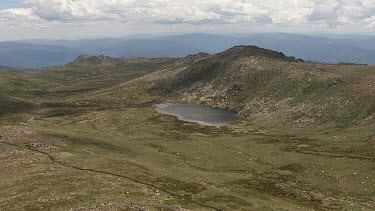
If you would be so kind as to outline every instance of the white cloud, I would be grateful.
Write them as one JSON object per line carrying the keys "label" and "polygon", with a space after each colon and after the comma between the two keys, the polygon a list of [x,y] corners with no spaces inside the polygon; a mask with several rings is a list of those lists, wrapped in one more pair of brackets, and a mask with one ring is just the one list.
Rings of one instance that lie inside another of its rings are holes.
{"label": "white cloud", "polygon": [[219,23],[240,23],[271,24],[287,26],[297,24],[313,24],[330,26],[347,25],[358,25],[374,27],[375,11],[375,0],[203,0],[93,0],[23,0],[27,8],[17,9],[6,9],[0,10],[0,21],[4,22],[5,20],[20,21],[58,22],[69,23],[91,23],[97,21],[101,21],[125,23],[147,23],[176,24],[187,23],[194,24]]}
{"label": "white cloud", "polygon": [[40,20],[40,18],[33,13],[32,9],[28,8],[25,9],[21,8],[19,9],[4,9],[0,10],[0,21],[31,21]]}

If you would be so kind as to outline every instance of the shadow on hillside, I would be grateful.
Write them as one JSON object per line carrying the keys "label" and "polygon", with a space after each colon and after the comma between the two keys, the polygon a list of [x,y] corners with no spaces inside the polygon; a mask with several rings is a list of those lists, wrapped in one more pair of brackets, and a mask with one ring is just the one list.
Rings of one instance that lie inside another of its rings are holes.
{"label": "shadow on hillside", "polygon": [[34,108],[34,104],[26,102],[16,101],[18,100],[5,99],[1,99],[0,102],[0,117],[3,117],[7,115],[17,114],[29,112]]}

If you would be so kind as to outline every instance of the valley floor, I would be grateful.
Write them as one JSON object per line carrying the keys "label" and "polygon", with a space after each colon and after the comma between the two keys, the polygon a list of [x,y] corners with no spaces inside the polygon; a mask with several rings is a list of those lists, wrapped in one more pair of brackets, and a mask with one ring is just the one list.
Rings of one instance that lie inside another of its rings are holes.
{"label": "valley floor", "polygon": [[[366,209],[370,210],[375,206],[374,195],[375,186],[374,167],[374,156],[360,153],[360,149],[352,151],[357,146],[350,146],[348,152],[334,150],[334,143],[346,144],[351,143],[338,135],[333,141],[320,137],[278,135],[246,129],[239,123],[230,127],[217,128],[182,122],[172,117],[157,113],[152,105],[135,108],[129,108],[90,112],[85,114],[66,117],[33,118],[28,122],[18,125],[2,125],[3,142],[18,144],[22,147],[0,144],[1,191],[0,209],[5,210],[69,210],[108,209],[112,210],[144,208],[149,209],[208,209],[197,204],[155,188],[115,175],[123,175],[138,181],[151,184],[207,206],[228,210],[250,209],[255,210],[267,210]],[[371,145],[375,140],[361,140],[356,144]],[[93,172],[86,169],[109,172],[115,174]],[[54,163],[48,155],[39,153],[39,151],[53,156]]]}

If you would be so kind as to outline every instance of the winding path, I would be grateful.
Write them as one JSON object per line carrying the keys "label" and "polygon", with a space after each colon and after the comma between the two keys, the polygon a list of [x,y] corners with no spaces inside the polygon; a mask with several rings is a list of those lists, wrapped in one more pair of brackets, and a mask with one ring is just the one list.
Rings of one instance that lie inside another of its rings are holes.
{"label": "winding path", "polygon": [[125,175],[122,175],[115,173],[104,171],[92,169],[83,168],[62,162],[55,159],[52,155],[48,153],[31,147],[2,141],[2,137],[0,135],[0,143],[3,144],[7,145],[21,148],[41,154],[42,154],[48,157],[52,162],[60,165],[65,167],[81,171],[91,172],[100,174],[104,174],[116,177],[123,178],[136,183],[158,190],[174,197],[176,197],[184,200],[192,204],[193,204],[206,208],[212,209],[217,211],[221,211],[222,209],[201,203],[197,201],[191,199],[179,194],[175,193],[172,192],[168,190],[150,183],[145,182],[129,177]]}

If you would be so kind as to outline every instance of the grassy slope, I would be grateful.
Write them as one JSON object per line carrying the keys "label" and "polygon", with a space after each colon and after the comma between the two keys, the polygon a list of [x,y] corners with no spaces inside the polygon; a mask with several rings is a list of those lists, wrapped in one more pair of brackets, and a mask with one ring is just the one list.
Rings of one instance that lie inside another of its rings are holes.
{"label": "grassy slope", "polygon": [[[0,124],[0,130],[8,142],[30,145],[55,156],[58,160],[82,167],[114,172],[152,183],[210,205],[230,210],[247,209],[256,210],[369,209],[375,205],[374,158],[373,154],[375,137],[371,108],[373,97],[371,89],[362,85],[370,83],[375,73],[373,67],[357,66],[315,66],[308,64],[249,57],[233,59],[214,77],[209,76],[205,81],[188,82],[177,90],[167,90],[174,95],[155,96],[155,85],[160,92],[160,79],[167,87],[170,80],[186,75],[186,71],[204,66],[206,60],[195,61],[193,66],[185,69],[187,61],[173,60],[160,65],[159,61],[150,66],[144,61],[140,61],[130,68],[114,62],[105,73],[101,57],[91,61],[80,62],[51,70],[42,76],[38,73],[25,75],[6,72],[1,78],[8,81],[3,95],[12,97],[15,92],[22,99],[35,105],[31,110],[14,109],[20,113],[5,112]],[[7,210],[42,209],[66,210],[71,208],[124,209],[144,207],[152,209],[172,209],[174,205],[192,209],[205,209],[195,205],[135,183],[105,175],[82,172],[52,164],[47,157],[23,149],[0,145],[1,169],[6,170],[1,173],[0,208]],[[234,108],[242,113],[242,120],[229,127],[216,128],[181,122],[172,117],[158,114],[152,104],[161,101],[207,103],[219,106]],[[21,89],[16,91],[10,78],[25,79]],[[127,70],[144,70],[146,64],[147,70],[138,75],[128,74]],[[346,103],[348,92],[358,98]],[[332,96],[340,96],[344,101],[338,101]],[[330,105],[323,108],[319,100]],[[344,118],[350,113],[355,113],[352,118]],[[310,109],[300,109],[303,103]],[[242,74],[232,74],[237,70]],[[337,106],[343,107],[339,112]]]}
{"label": "grassy slope", "polygon": [[[176,101],[205,103],[230,108],[239,112],[243,120],[250,121],[254,126],[279,129],[289,128],[311,128],[319,126],[320,131],[323,126],[327,129],[352,129],[358,126],[373,126],[375,109],[375,75],[373,66],[351,65],[315,65],[307,63],[291,62],[281,59],[265,57],[243,56],[242,52],[237,56],[233,56],[233,50],[231,49],[226,52],[201,61],[180,72],[174,76],[158,82],[153,88],[156,93],[169,93],[168,96],[174,95]],[[251,52],[251,48],[246,50]]]}

